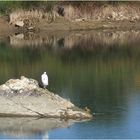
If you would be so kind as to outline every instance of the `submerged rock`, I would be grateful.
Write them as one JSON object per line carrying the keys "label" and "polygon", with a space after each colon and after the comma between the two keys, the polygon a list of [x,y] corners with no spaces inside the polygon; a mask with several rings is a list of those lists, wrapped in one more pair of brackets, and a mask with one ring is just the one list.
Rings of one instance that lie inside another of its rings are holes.
{"label": "submerged rock", "polygon": [[0,115],[17,116],[37,116],[44,117],[63,118],[71,118],[75,119],[77,118],[81,119],[90,118],[92,117],[92,115],[88,113],[88,112],[78,108],[74,104],[67,100],[62,98],[56,94],[53,93],[45,89],[40,88],[37,81],[36,80],[27,78],[21,75],[21,79],[11,79],[9,80],[4,84],[0,86],[0,107],[1,105],[0,111]]}

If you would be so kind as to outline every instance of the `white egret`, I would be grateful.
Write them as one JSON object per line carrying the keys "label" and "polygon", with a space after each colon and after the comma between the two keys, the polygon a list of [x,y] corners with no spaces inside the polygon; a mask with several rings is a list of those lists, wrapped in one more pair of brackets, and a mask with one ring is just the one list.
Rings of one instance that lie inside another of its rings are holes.
{"label": "white egret", "polygon": [[41,79],[44,87],[45,89],[48,85],[48,77],[45,71],[41,76]]}

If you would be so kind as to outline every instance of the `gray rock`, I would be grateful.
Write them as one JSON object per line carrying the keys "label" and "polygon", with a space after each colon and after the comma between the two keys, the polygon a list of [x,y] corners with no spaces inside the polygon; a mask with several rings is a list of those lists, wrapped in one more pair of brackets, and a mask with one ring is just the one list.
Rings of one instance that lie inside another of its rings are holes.
{"label": "gray rock", "polygon": [[46,89],[39,88],[38,82],[36,80],[27,78],[21,75],[21,79],[11,79],[9,80],[4,84],[0,86],[0,106],[1,106],[0,110],[0,114],[4,114],[10,116],[38,116],[43,117],[62,118],[71,118],[75,119],[79,118],[80,119],[91,118],[92,116],[91,114],[86,111],[82,110],[78,108],[68,100],[62,98],[56,94],[55,94],[51,92]]}
{"label": "gray rock", "polygon": [[23,27],[24,25],[24,21],[17,21],[16,20],[15,25],[19,27]]}
{"label": "gray rock", "polygon": [[38,83],[37,81],[33,79],[29,79],[23,76],[21,76],[21,79],[11,79],[9,80],[3,85],[1,87],[2,90],[8,90],[6,89],[11,90],[15,90],[13,91],[17,90],[20,91],[21,90],[26,91],[33,90],[39,88]]}

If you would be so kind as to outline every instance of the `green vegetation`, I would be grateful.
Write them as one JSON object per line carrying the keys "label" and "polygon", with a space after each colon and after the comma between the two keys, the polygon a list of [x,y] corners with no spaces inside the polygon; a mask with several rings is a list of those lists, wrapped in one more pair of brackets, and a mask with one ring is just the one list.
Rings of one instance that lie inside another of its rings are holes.
{"label": "green vegetation", "polygon": [[12,11],[12,10],[19,9],[31,9],[29,10],[34,9],[39,9],[39,8],[43,10],[51,10],[53,7],[57,2],[53,2],[39,1],[0,1],[0,13],[5,14],[6,14]]}
{"label": "green vegetation", "polygon": [[18,7],[19,8],[21,8],[22,2],[18,1],[14,2],[16,1],[0,1],[0,13],[5,14],[9,13],[12,9],[14,9]]}

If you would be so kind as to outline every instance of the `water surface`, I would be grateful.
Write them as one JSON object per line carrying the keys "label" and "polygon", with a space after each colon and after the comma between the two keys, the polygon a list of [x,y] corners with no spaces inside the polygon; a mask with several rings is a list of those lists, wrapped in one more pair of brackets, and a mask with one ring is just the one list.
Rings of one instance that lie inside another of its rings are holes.
{"label": "water surface", "polygon": [[[94,118],[90,121],[75,123],[69,127],[61,128],[61,127],[48,131],[47,136],[49,138],[61,138],[68,139],[73,138],[77,139],[84,138],[126,138],[140,138],[140,88],[140,31],[130,30],[132,31],[87,31],[62,33],[58,34],[35,35],[31,33],[24,35],[23,34],[17,35],[13,35],[4,40],[1,39],[0,48],[0,85],[11,78],[18,78],[22,75],[36,79],[40,82],[40,76],[45,70],[49,77],[49,85],[48,89],[71,101],[80,107],[89,107],[94,114]],[[41,139],[45,136],[44,132],[35,137]]]}

